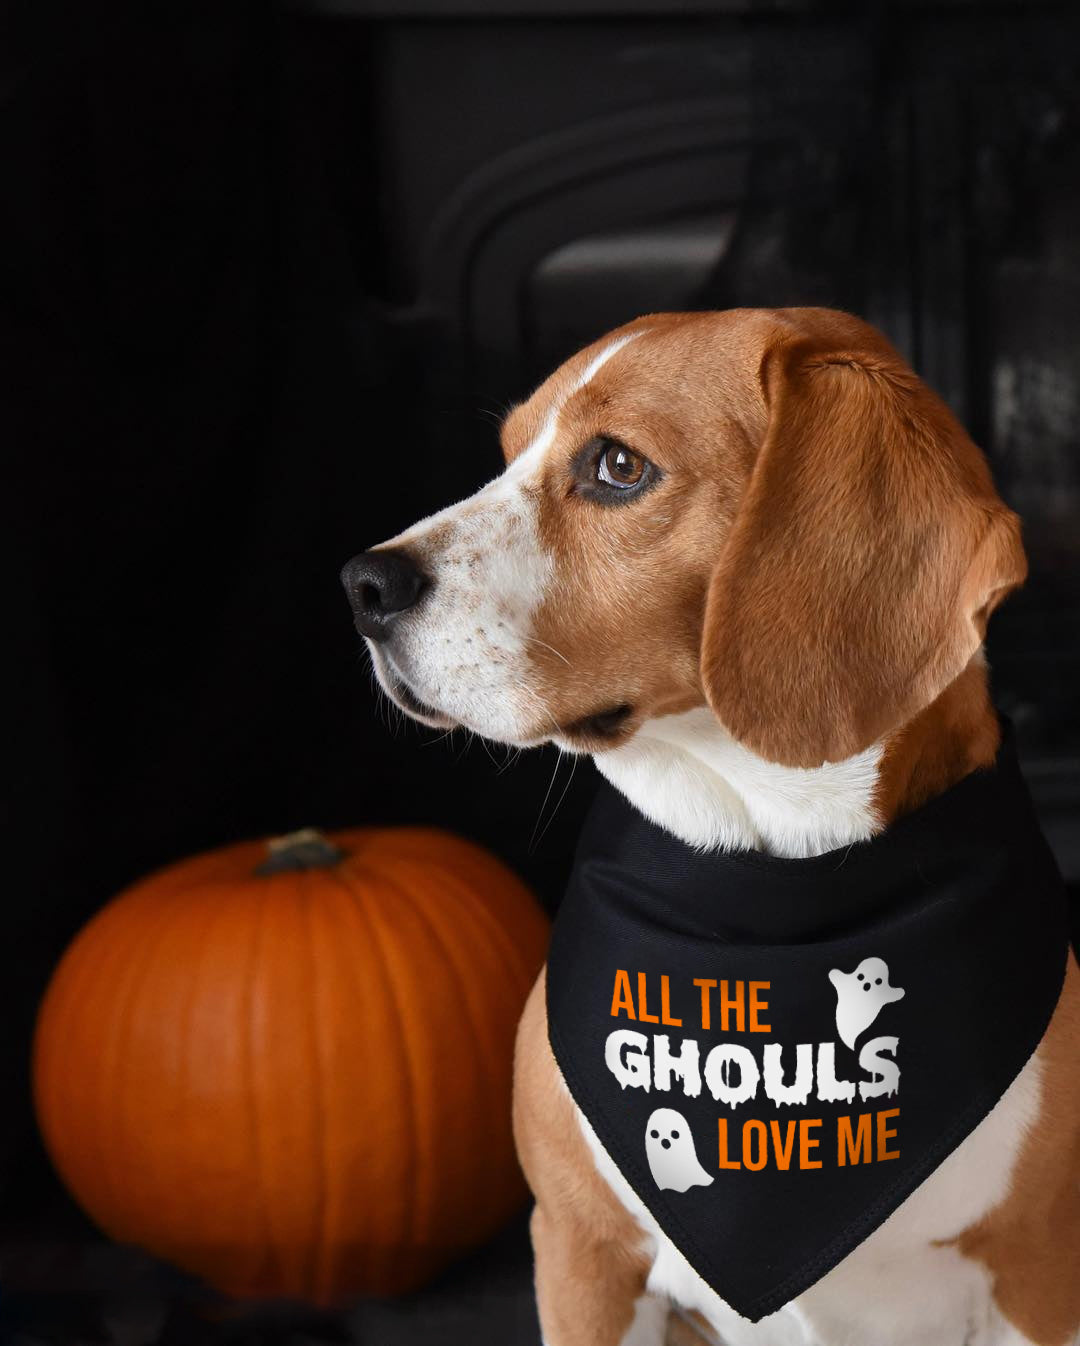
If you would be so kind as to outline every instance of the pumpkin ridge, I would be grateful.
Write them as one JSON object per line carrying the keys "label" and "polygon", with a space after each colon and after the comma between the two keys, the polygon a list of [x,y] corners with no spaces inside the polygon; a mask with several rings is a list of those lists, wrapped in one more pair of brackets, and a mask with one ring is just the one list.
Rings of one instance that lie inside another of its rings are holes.
{"label": "pumpkin ridge", "polygon": [[[460,908],[466,908],[475,914],[477,922],[483,926],[491,937],[493,945],[504,952],[506,966],[516,965],[515,970],[520,974],[516,985],[527,992],[531,986],[536,974],[527,964],[522,949],[511,937],[485,903],[472,900],[472,894],[460,875],[450,870],[441,871],[449,881],[450,890]],[[536,899],[525,889],[524,894],[532,905],[536,905]]]}
{"label": "pumpkin ridge", "polygon": [[[468,1037],[480,1050],[482,1064],[478,1074],[482,1084],[490,1081],[495,1073],[492,1067],[494,1056],[494,1045],[486,1041],[474,1012],[469,979],[463,972],[453,950],[452,933],[441,928],[434,922],[417,894],[398,877],[389,881],[395,890],[413,911],[418,922],[427,931],[433,945],[438,951],[451,976],[456,993],[455,999],[462,1010]],[[432,876],[427,875],[429,883]]]}
{"label": "pumpkin ridge", "polygon": [[[347,885],[340,881],[325,886],[339,900],[336,915],[337,937],[329,936],[330,955],[335,969],[335,1003],[340,1003],[344,989],[352,993],[351,1005],[361,1024],[368,1021],[369,991],[358,973],[356,961],[344,954],[349,942],[342,937],[344,930],[365,928],[355,909],[356,902]],[[328,1249],[333,1250],[338,1260],[338,1273],[347,1268],[355,1255],[348,1238],[357,1239],[356,1210],[364,1210],[364,1233],[370,1233],[370,1213],[354,1196],[351,1167],[345,1167],[340,1183],[330,1189],[334,1199],[327,1204]],[[352,1152],[355,1123],[353,1112],[346,1112],[347,1123],[344,1128],[338,1123],[334,1135],[344,1138],[343,1146],[350,1166],[354,1162]],[[341,1100],[332,1093],[327,1112],[327,1134],[331,1119],[341,1115]],[[335,1026],[334,1052],[340,1051],[339,1032]],[[343,1223],[342,1211],[348,1215]]]}
{"label": "pumpkin ridge", "polygon": [[[467,973],[467,963],[463,966],[459,960],[452,939],[435,925],[422,902],[409,887],[397,881],[394,886],[404,896],[447,960],[453,974],[459,1003],[467,1008],[468,1028],[472,1039],[483,1044],[485,1051],[485,1073],[490,1076],[495,1054],[495,1044],[487,1039],[483,1030],[484,1016],[477,1017],[471,983]],[[472,923],[475,932],[483,925],[475,920],[476,904],[462,899],[457,904],[462,925]],[[437,877],[444,891],[454,883],[456,877],[447,871],[440,871]]]}
{"label": "pumpkin ridge", "polygon": [[[371,921],[364,905],[366,900],[363,892],[353,891],[344,872],[340,868],[333,873],[345,902],[345,909],[354,925],[370,945],[374,946],[376,942],[371,930]],[[355,989],[358,1004],[367,1004],[368,994],[358,963],[346,960],[349,980]],[[370,1206],[364,1206],[365,1221],[363,1232],[370,1246],[374,1249],[376,1241],[372,1223],[372,1212]],[[398,1084],[399,1091],[404,1090],[407,1116],[414,1101],[408,1079]],[[380,980],[386,983],[389,973],[380,965]],[[407,1209],[407,1204],[403,1199],[403,1209]],[[408,1220],[404,1224],[407,1231]],[[412,1135],[415,1141],[415,1128]]]}
{"label": "pumpkin ridge", "polygon": [[[365,1022],[367,997],[364,989],[354,975],[352,962],[341,955],[344,944],[341,926],[355,921],[352,905],[339,884],[325,884],[325,871],[321,871],[319,902],[310,908],[311,968],[323,972],[313,984],[312,1004],[316,1025],[331,1024],[328,1033],[324,1027],[318,1027],[321,1108],[323,1120],[321,1153],[325,1182],[320,1231],[321,1261],[317,1267],[316,1295],[319,1303],[330,1303],[344,1263],[348,1265],[348,1253],[342,1258],[342,1249],[347,1247],[346,1236],[351,1232],[342,1219],[342,1212],[353,1205],[348,1170],[338,1163],[343,1145],[348,1154],[352,1133],[341,1125],[342,1109],[339,1094],[325,1088],[323,1077],[334,1078],[336,1061],[342,1049],[342,1035],[332,1010],[341,1003],[342,988],[347,986],[354,996],[351,1007],[360,1023]],[[318,994],[332,977],[328,1021]],[[355,1125],[353,1114],[347,1110],[344,1115]],[[332,898],[336,905],[328,909],[327,902]]]}
{"label": "pumpkin ridge", "polygon": [[[85,958],[75,958],[72,945],[63,955],[53,975],[42,1003],[35,1032],[34,1053],[34,1073],[35,1101],[45,1144],[56,1165],[60,1168],[60,1147],[59,1130],[56,1120],[78,1115],[79,1109],[69,1105],[73,1082],[72,1072],[64,1072],[59,1065],[61,1044],[71,1043],[72,1035],[69,1024],[72,1017],[71,1006],[83,998],[75,994],[92,984],[95,970]],[[85,940],[89,947],[93,921],[91,917],[91,923],[75,941]],[[46,1022],[52,1031],[44,1031]]]}
{"label": "pumpkin ridge", "polygon": [[[476,900],[468,884],[455,871],[440,868],[439,875],[447,892],[460,912],[467,912],[474,919],[474,924],[488,936],[491,947],[503,956],[497,961],[507,974],[509,985],[517,993],[527,994],[539,970],[539,964],[534,970],[527,964],[523,950],[509,935],[486,904]],[[533,895],[524,890],[529,902],[535,906]],[[536,916],[542,915],[537,907]]]}
{"label": "pumpkin ridge", "polygon": [[[405,1025],[401,1002],[386,959],[386,944],[376,931],[376,912],[366,900],[368,895],[353,889],[346,875],[339,868],[326,873],[348,893],[353,908],[367,929],[369,937],[378,954],[375,961],[394,1012],[390,1021],[395,1025],[399,1041],[403,1066],[401,1078],[405,1104],[403,1113],[407,1119],[413,1155],[420,1153],[417,1118],[416,1071],[411,1043]],[[415,1236],[419,1223],[419,1188],[417,1168],[413,1167],[408,1175],[407,1196],[403,1201],[402,1244],[406,1243],[410,1235]],[[390,1261],[394,1255],[392,1245],[382,1250],[383,1260]],[[380,883],[387,882],[386,876],[381,874],[377,876]]]}
{"label": "pumpkin ridge", "polygon": [[[180,1055],[180,1078],[185,1081],[191,1078],[192,1027],[200,976],[205,960],[205,951],[210,945],[210,933],[228,914],[225,904],[209,904],[209,915],[201,929],[201,937],[195,942],[201,954],[193,967],[184,987],[183,1004],[180,1016],[182,1027],[182,1047]],[[192,1095],[190,1090],[181,1088],[178,1095],[183,1101],[183,1107],[178,1117],[177,1128],[185,1137],[185,1149],[189,1143],[189,1119],[192,1114]],[[186,1234],[190,1227],[190,1222],[186,1219],[180,1222]]]}
{"label": "pumpkin ridge", "polygon": [[[132,927],[133,938],[126,944],[120,962],[129,966],[129,974],[123,978],[123,991],[119,994],[106,1036],[105,1059],[100,1073],[101,1095],[115,1099],[117,1130],[123,1134],[130,1109],[127,1102],[130,1084],[130,1053],[127,1072],[123,1068],[123,1051],[117,1051],[118,1042],[126,1043],[130,1035],[130,1016],[133,1005],[147,982],[151,960],[149,950],[158,951],[169,928],[179,925],[181,916],[186,916],[182,903],[168,902],[159,913],[148,939],[144,938],[136,925]],[[118,1189],[126,1189],[125,1175],[116,1171],[115,1163],[102,1157],[118,1153],[117,1148],[100,1145],[100,1126],[108,1110],[98,1101],[94,1109],[97,1125],[97,1149],[110,1209],[110,1223],[117,1206],[115,1195]],[[123,1216],[115,1226],[121,1239],[131,1237],[123,1227]],[[141,957],[131,957],[137,945],[143,951]]]}
{"label": "pumpkin ridge", "polygon": [[[261,884],[254,906],[246,975],[246,1002],[244,1018],[244,1068],[245,1080],[244,1095],[248,1105],[249,1125],[252,1138],[252,1160],[255,1176],[256,1207],[265,1231],[265,1246],[263,1254],[267,1267],[276,1269],[278,1278],[283,1277],[285,1266],[275,1243],[275,1230],[266,1188],[266,1174],[262,1131],[256,1097],[254,1061],[256,1057],[255,990],[259,962],[265,934],[268,893]],[[260,1268],[256,1273],[257,1278],[262,1277]]]}
{"label": "pumpkin ridge", "polygon": [[[303,889],[307,879],[291,870],[258,881],[268,884],[268,925],[262,983],[269,992],[255,998],[259,1010],[257,1098],[269,1118],[267,1155],[268,1203],[279,1228],[280,1291],[293,1296],[310,1295],[312,1251],[310,1247],[311,1213],[319,1204],[311,1199],[311,1180],[316,1142],[312,1117],[310,1057],[298,1055],[302,1042],[308,1042],[301,1005],[311,994],[302,970],[305,909]],[[300,1170],[308,1181],[297,1182]]]}
{"label": "pumpkin ridge", "polygon": [[[60,1167],[60,1149],[67,1146],[69,1131],[63,1124],[72,1117],[87,1114],[85,1103],[72,1095],[78,1077],[60,1066],[63,1050],[78,1034],[72,1030],[76,1007],[85,1005],[87,990],[92,992],[98,981],[98,964],[118,961],[116,942],[108,940],[100,910],[92,916],[62,956],[52,976],[40,1009],[35,1035],[35,1094],[43,1137],[55,1163]],[[97,1134],[94,1130],[91,1146],[98,1157],[94,1167],[100,1174],[102,1166]],[[48,1022],[50,1031],[43,1029]]]}
{"label": "pumpkin ridge", "polygon": [[324,876],[326,869],[301,870],[301,891],[309,976],[312,992],[307,1001],[309,1032],[315,1064],[313,1087],[315,1092],[316,1132],[316,1148],[318,1155],[318,1184],[316,1196],[315,1236],[313,1240],[309,1283],[318,1302],[322,1302],[328,1282],[326,1260],[330,1247],[327,1228],[328,1212],[329,1168],[327,1157],[327,1134],[329,1117],[323,1080],[328,1064],[316,999],[318,969],[315,951],[313,878]]}
{"label": "pumpkin ridge", "polygon": [[[437,929],[420,902],[409,890],[399,883],[395,883],[395,887],[406,896],[421,923],[428,929],[452,974],[458,993],[457,999],[462,1009],[470,1039],[476,1047],[480,1063],[480,1083],[491,1093],[498,1092],[493,1088],[503,1074],[498,1057],[498,1045],[485,1030],[485,1015],[476,1013],[470,980],[463,970],[450,938]],[[476,1203],[480,1204],[480,1194],[491,1195],[481,1184]],[[465,911],[469,910],[469,904],[463,902],[458,905]]]}
{"label": "pumpkin ridge", "polygon": [[[91,1120],[86,1132],[87,1148],[93,1158],[87,1167],[76,1154],[75,1167],[81,1180],[88,1166],[92,1174],[91,1186],[96,1185],[112,1223],[114,1203],[114,1188],[106,1156],[107,1147],[103,1142],[102,1110],[97,1098],[111,1096],[104,1067],[94,1089],[90,1089],[90,1099],[78,1097],[79,1076],[67,1071],[68,1089],[60,1091],[65,1105],[60,1115],[64,1120],[58,1143],[66,1149],[70,1139],[70,1118],[83,1114]],[[104,922],[97,925],[98,938],[89,946],[95,957],[84,961],[82,979],[73,981],[65,991],[60,1022],[62,1040],[68,1044],[79,1041],[80,1005],[85,1006],[85,985],[89,984],[93,991],[99,983],[102,969],[111,974],[106,984],[113,985],[120,969],[127,963],[139,937],[138,930],[129,931],[129,939],[109,940]],[[111,1030],[115,1014],[108,1021],[106,1027]],[[106,1032],[99,1035],[108,1038],[112,1033]],[[105,1220],[100,1220],[102,1227],[107,1228]]]}

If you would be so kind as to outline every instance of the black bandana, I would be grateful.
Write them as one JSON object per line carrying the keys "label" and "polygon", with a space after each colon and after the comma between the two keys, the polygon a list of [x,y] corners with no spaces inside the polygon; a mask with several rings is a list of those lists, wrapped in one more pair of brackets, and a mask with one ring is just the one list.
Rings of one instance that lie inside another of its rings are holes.
{"label": "black bandana", "polygon": [[781,1307],[828,1272],[882,1222],[985,1117],[1035,1050],[1060,994],[1068,945],[1066,901],[1060,878],[1035,818],[1011,742],[1005,741],[994,768],[974,773],[873,840],[809,859],[784,860],[753,853],[699,853],[646,820],[613,790],[605,786],[588,820],[552,940],[546,981],[550,1042],[571,1094],[628,1182],[696,1271],[736,1312],[754,1321]]}

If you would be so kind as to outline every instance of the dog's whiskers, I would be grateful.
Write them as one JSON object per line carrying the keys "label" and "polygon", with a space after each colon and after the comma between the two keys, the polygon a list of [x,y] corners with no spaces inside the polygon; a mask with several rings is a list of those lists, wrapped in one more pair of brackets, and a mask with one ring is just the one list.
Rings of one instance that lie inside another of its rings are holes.
{"label": "dog's whiskers", "polygon": [[481,736],[480,740],[485,752],[492,764],[497,770],[497,772],[501,772],[505,764],[501,767],[494,754],[487,740]]}
{"label": "dog's whiskers", "polygon": [[548,650],[559,658],[569,667],[571,667],[569,659],[552,645],[534,636],[526,634],[523,638],[532,643],[534,643]]}
{"label": "dog's whiskers", "polygon": [[546,834],[566,797],[575,775],[577,763],[577,754],[572,755],[571,771],[553,808],[542,828],[540,824],[546,806],[551,794],[564,754],[561,748],[555,745],[558,754],[554,770],[538,814],[527,852],[531,855]]}

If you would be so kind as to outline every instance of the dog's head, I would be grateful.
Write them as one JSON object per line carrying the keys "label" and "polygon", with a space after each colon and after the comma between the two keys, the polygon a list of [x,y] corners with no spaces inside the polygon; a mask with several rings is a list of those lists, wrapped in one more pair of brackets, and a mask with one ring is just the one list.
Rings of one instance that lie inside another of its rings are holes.
{"label": "dog's head", "polygon": [[819,309],[651,315],[618,330],[569,360],[507,417],[501,436],[508,468],[483,490],[348,563],[342,575],[383,688],[407,713],[433,726],[463,725],[494,740],[596,751],[626,742],[645,721],[707,703],[732,735],[768,760],[806,767],[850,757],[911,718],[960,674],[982,642],[989,613],[1026,575],[1018,521],[997,496],[984,458],[947,409],[875,330],[848,315]]}

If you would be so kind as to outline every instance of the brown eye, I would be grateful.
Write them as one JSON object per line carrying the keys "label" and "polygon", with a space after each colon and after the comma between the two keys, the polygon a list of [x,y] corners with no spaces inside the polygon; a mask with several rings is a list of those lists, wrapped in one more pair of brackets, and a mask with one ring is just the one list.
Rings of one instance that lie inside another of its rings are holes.
{"label": "brown eye", "polygon": [[640,455],[623,445],[612,443],[600,454],[596,470],[598,480],[609,486],[622,489],[638,485],[644,476],[646,468],[646,460]]}
{"label": "brown eye", "polygon": [[595,436],[581,446],[570,465],[571,477],[569,492],[583,497],[604,508],[630,505],[662,479],[663,473],[650,459],[638,453],[616,438],[608,436]]}

